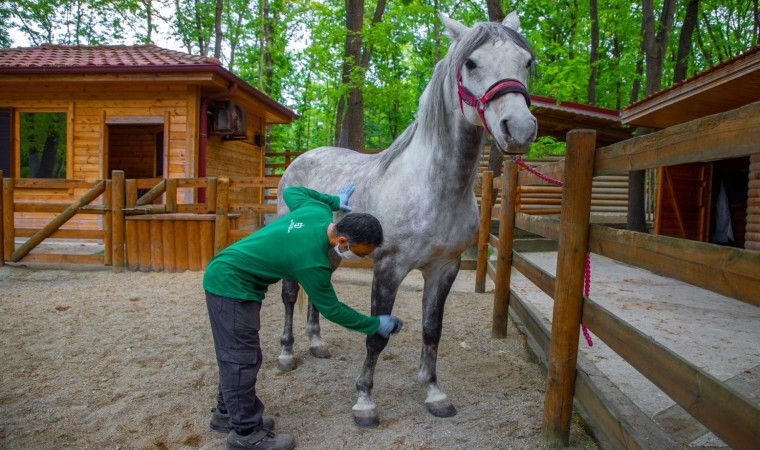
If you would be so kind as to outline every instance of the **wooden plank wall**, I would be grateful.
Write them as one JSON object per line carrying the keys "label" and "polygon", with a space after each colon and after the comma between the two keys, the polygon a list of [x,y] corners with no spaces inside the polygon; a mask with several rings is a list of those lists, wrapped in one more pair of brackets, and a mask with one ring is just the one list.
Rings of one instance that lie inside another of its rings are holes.
{"label": "wooden plank wall", "polygon": [[[197,114],[197,90],[184,84],[118,83],[77,83],[78,77],[72,77],[72,81],[59,87],[55,91],[14,85],[0,86],[1,106],[12,106],[16,112],[29,111],[58,111],[67,113],[69,153],[67,171],[67,179],[95,180],[107,178],[111,168],[104,162],[109,128],[106,122],[119,117],[164,117],[168,131],[167,177],[187,177],[194,163],[192,159],[198,145],[194,138],[195,124],[189,124],[188,114]],[[15,193],[20,202],[47,202],[72,203],[85,192],[78,189],[28,190],[20,187]],[[18,213],[16,220],[19,227],[39,227],[52,218],[53,214],[41,213]],[[84,228],[95,229],[99,227],[99,217],[74,217],[63,228]],[[16,135],[14,148],[19,148]]]}
{"label": "wooden plank wall", "polygon": [[747,216],[747,221],[744,248],[754,250],[760,251],[760,153],[751,156],[750,160]]}

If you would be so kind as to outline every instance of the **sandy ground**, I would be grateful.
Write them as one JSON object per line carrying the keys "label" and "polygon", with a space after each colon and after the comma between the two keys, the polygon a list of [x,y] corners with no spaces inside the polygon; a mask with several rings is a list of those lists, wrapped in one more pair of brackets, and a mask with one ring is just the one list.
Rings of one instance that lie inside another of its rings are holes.
{"label": "sandy ground", "polygon": [[[226,436],[208,430],[209,410],[214,406],[217,378],[215,359],[201,285],[202,273],[124,273],[45,270],[6,266],[0,269],[0,361],[0,447],[8,449],[223,449]],[[473,294],[474,272],[461,272],[449,298],[438,362],[439,381],[460,413],[449,419],[435,418],[424,409],[425,391],[415,382],[420,348],[421,275],[414,271],[401,287],[394,312],[406,322],[402,333],[393,337],[378,363],[373,394],[383,423],[377,429],[358,429],[349,414],[356,397],[354,383],[365,354],[363,336],[322,320],[323,335],[332,352],[332,359],[318,360],[308,353],[308,340],[304,335],[305,313],[296,314],[296,347],[299,369],[281,374],[276,367],[283,313],[278,284],[271,288],[262,311],[264,358],[258,388],[269,414],[276,418],[276,429],[295,434],[300,449],[534,449],[544,447],[541,435],[545,378],[539,366],[530,360],[523,337],[511,326],[507,340],[490,339],[491,294]],[[333,278],[340,298],[360,311],[369,312],[370,270],[340,269]],[[598,448],[574,417],[570,448]]]}

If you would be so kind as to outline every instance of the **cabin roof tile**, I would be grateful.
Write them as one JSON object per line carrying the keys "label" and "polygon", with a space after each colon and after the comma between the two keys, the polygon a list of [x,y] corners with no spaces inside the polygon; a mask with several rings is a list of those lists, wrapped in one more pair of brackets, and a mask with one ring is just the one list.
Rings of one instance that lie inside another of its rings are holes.
{"label": "cabin roof tile", "polygon": [[12,48],[0,49],[0,68],[59,68],[90,67],[97,66],[102,68],[132,66],[167,66],[208,65],[222,65],[218,59],[204,56],[193,55],[177,51],[162,48],[153,44],[141,45],[115,45],[79,46],[46,44],[38,47]]}

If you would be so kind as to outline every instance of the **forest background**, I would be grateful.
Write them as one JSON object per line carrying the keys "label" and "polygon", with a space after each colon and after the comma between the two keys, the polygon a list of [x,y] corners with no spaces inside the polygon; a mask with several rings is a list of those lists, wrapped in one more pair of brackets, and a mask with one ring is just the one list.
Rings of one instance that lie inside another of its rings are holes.
{"label": "forest background", "polygon": [[[531,93],[553,98],[560,102],[577,102],[616,110],[755,46],[760,42],[760,14],[757,0],[376,0],[17,0],[0,2],[0,46],[56,44],[89,45],[172,43],[167,47],[219,59],[226,68],[295,112],[301,117],[290,125],[273,126],[268,134],[267,152],[303,151],[324,145],[336,145],[357,150],[386,148],[414,120],[419,98],[437,63],[450,45],[437,13],[441,12],[469,26],[478,21],[501,21],[507,12],[516,11],[521,19],[521,30],[536,52],[537,69],[528,86]],[[645,231],[645,172],[629,173],[628,230]],[[564,143],[541,137],[531,148],[530,157],[564,153]],[[492,155],[489,167],[498,173],[502,163]],[[636,129],[641,135],[652,130]]]}
{"label": "forest background", "polygon": [[[34,46],[44,44],[134,44],[174,41],[172,48],[218,58],[226,68],[281,103],[295,110],[301,118],[290,125],[273,127],[270,144],[272,151],[302,151],[323,145],[340,145],[355,149],[386,148],[414,119],[417,103],[435,65],[450,45],[436,12],[442,12],[468,25],[485,20],[500,20],[513,9],[519,13],[523,33],[534,48],[539,69],[528,85],[532,93],[567,101],[618,109],[758,44],[760,25],[757,0],[510,0],[380,0],[376,1],[350,0],[21,0],[0,2],[0,47],[12,47],[17,39]],[[561,152],[563,147],[545,139],[536,146],[536,153]]]}

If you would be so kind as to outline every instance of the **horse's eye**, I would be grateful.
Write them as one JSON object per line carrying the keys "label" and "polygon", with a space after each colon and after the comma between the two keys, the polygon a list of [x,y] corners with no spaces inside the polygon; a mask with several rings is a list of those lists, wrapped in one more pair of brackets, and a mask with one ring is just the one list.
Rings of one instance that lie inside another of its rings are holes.
{"label": "horse's eye", "polygon": [[535,60],[531,59],[527,62],[526,67],[526,69],[530,69],[533,64],[534,64],[534,61]]}
{"label": "horse's eye", "polygon": [[464,64],[465,66],[468,70],[472,70],[476,68],[478,66],[472,60],[468,59],[469,60],[466,60]]}

